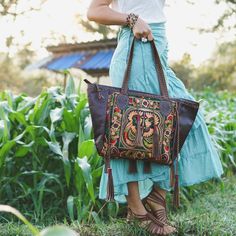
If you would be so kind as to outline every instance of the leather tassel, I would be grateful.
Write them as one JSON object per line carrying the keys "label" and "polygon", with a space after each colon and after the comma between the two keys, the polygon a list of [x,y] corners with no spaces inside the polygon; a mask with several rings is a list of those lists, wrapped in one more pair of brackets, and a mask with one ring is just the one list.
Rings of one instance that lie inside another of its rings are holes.
{"label": "leather tassel", "polygon": [[180,195],[179,190],[180,192],[179,187],[178,175],[175,175],[175,181],[174,190],[173,203],[174,207],[178,208],[180,205],[180,198],[179,193]]}
{"label": "leather tassel", "polygon": [[158,127],[154,126],[153,137],[153,144],[152,153],[153,157],[158,158],[160,154],[159,145],[159,139],[158,135],[157,128]]}
{"label": "leather tassel", "polygon": [[174,207],[179,208],[180,204],[180,195],[179,197],[180,193],[179,182],[178,167],[178,157],[176,160],[176,168],[174,176],[174,190],[173,203]]}
{"label": "leather tassel", "polygon": [[140,115],[138,112],[137,119],[137,131],[136,138],[135,142],[136,146],[142,146],[142,133],[140,121]]}
{"label": "leather tassel", "polygon": [[114,199],[114,187],[113,182],[112,169],[109,167],[107,170],[108,176],[107,189],[107,193],[106,200],[109,201],[113,201]]}
{"label": "leather tassel", "polygon": [[110,166],[110,160],[107,156],[105,159],[105,162],[104,173],[108,173],[108,171],[107,171]]}
{"label": "leather tassel", "polygon": [[180,204],[180,190],[179,183],[178,166],[178,162],[179,146],[179,123],[178,108],[177,111],[177,127],[176,125],[177,131],[176,129],[177,134],[176,141],[177,141],[176,154],[176,166],[174,182],[175,182],[174,185],[174,190],[173,203],[174,207],[179,208]]}
{"label": "leather tassel", "polygon": [[144,162],[143,171],[145,173],[151,173],[151,163],[147,161]]}
{"label": "leather tassel", "polygon": [[175,177],[174,166],[174,162],[173,162],[170,167],[170,186],[173,187],[174,187]]}
{"label": "leather tassel", "polygon": [[129,173],[136,173],[137,171],[137,164],[136,160],[129,160]]}

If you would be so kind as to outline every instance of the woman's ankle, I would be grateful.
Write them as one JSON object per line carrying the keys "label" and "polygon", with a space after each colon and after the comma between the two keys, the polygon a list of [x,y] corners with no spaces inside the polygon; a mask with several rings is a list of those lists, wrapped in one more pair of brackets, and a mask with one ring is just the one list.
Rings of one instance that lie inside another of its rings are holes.
{"label": "woman's ankle", "polygon": [[146,201],[151,209],[155,211],[156,210],[166,208],[166,191],[156,186],[154,186],[151,192],[148,196],[145,201]]}
{"label": "woman's ankle", "polygon": [[129,204],[128,202],[128,206],[132,211],[133,213],[143,215],[147,213],[147,211],[143,205],[141,204],[137,204],[131,203]]}

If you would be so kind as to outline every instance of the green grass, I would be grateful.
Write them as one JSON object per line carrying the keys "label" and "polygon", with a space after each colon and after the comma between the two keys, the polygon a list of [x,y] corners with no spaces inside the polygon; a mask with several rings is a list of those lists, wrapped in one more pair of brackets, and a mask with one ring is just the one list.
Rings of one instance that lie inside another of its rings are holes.
{"label": "green grass", "polygon": [[[195,196],[193,200],[187,204],[185,203],[181,209],[176,212],[169,206],[169,218],[174,225],[178,227],[179,231],[178,235],[211,235],[215,236],[228,235],[236,235],[236,176],[225,179],[221,182],[215,182],[215,184],[211,184],[211,188],[205,188],[206,184],[205,183],[195,186],[197,188],[206,190]],[[87,225],[80,225],[75,222],[70,225],[70,227],[79,232],[83,236],[101,235],[102,236],[138,236],[149,235],[134,225],[127,225],[124,220],[125,215],[118,218],[111,218],[109,222],[104,221],[100,223]],[[9,222],[10,223],[0,224],[0,236],[21,236],[30,235],[25,225]],[[59,222],[52,222],[49,224],[55,224]],[[45,227],[42,224],[39,228]]]}

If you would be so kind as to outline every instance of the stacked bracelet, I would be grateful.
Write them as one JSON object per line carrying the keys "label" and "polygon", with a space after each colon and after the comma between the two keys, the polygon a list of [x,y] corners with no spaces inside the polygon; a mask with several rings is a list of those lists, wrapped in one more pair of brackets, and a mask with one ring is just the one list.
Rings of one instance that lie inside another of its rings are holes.
{"label": "stacked bracelet", "polygon": [[137,21],[139,16],[138,15],[133,13],[129,13],[126,19],[126,26],[130,27],[132,29]]}

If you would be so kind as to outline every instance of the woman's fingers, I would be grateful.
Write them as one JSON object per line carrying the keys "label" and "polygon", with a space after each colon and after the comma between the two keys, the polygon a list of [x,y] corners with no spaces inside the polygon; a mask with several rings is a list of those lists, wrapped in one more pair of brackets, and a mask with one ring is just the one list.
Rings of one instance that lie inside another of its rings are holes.
{"label": "woman's fingers", "polygon": [[150,37],[151,31],[149,30],[144,30],[146,31],[134,32],[134,35],[137,39],[146,38]]}
{"label": "woman's fingers", "polygon": [[152,32],[150,32],[150,33],[147,38],[148,38],[149,41],[152,41],[154,38]]}
{"label": "woman's fingers", "polygon": [[152,32],[151,32],[147,35],[148,34],[144,34],[136,32],[135,32],[134,36],[138,39],[147,38],[148,41],[152,41],[154,38]]}
{"label": "woman's fingers", "polygon": [[139,17],[136,23],[133,28],[133,32],[135,37],[138,39],[145,38],[150,41],[153,40],[153,37],[150,26],[144,21],[140,18]]}
{"label": "woman's fingers", "polygon": [[152,30],[147,29],[142,32],[142,37],[147,38],[151,31]]}
{"label": "woman's fingers", "polygon": [[142,35],[141,33],[135,32],[134,35],[137,39],[141,39]]}

